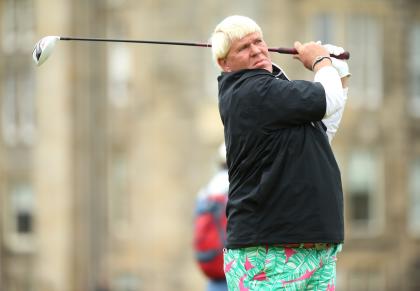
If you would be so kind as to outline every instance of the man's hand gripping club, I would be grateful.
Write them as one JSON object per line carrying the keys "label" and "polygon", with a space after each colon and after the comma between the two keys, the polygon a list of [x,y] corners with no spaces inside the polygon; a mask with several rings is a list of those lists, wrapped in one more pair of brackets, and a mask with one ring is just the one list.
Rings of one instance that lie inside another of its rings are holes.
{"label": "man's hand gripping club", "polygon": [[330,57],[327,49],[320,44],[315,42],[310,42],[302,44],[300,42],[296,41],[294,44],[295,49],[297,50],[298,54],[294,56],[294,58],[300,60],[306,68],[312,71],[316,72],[321,68],[325,66],[332,66],[332,61]]}

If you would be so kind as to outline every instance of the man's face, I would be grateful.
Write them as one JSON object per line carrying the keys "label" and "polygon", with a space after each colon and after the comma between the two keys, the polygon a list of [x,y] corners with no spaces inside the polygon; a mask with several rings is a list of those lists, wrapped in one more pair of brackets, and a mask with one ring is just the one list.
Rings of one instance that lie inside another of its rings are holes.
{"label": "man's face", "polygon": [[243,69],[264,69],[272,72],[272,65],[269,53],[268,48],[261,35],[257,32],[246,35],[244,38],[242,38],[233,42],[229,51],[227,55],[224,59],[219,59],[218,62],[225,72],[232,72],[237,71]]}

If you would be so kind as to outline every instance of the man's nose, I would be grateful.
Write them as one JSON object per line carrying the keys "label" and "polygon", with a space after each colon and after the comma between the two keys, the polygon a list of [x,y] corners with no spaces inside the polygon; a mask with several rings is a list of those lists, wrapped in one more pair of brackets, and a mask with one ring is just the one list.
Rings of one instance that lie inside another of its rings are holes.
{"label": "man's nose", "polygon": [[252,44],[251,43],[251,47],[250,45],[252,55],[255,55],[260,53],[261,51],[260,47],[256,45]]}

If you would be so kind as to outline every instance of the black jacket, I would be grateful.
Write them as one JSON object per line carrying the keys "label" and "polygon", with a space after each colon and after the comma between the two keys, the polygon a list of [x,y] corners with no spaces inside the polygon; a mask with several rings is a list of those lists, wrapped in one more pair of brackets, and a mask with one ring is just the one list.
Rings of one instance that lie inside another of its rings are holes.
{"label": "black jacket", "polygon": [[343,219],[343,199],[340,172],[324,130],[320,125],[326,110],[325,92],[321,84],[307,81],[290,81],[278,78],[266,70],[257,69],[226,73],[219,76],[219,108],[224,128],[230,184],[227,211],[228,222],[227,231],[227,248],[234,248],[258,245],[270,245],[284,243],[324,242],[335,243],[342,242],[344,238]]}

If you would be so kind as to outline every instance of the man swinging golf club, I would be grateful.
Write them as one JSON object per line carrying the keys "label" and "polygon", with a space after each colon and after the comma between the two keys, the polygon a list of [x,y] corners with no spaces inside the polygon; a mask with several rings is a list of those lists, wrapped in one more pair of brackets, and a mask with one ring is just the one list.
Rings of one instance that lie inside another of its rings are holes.
{"label": "man swinging golf club", "polygon": [[314,72],[314,81],[290,81],[280,68],[272,64],[261,29],[252,19],[242,16],[230,16],[217,25],[211,39],[213,58],[222,71],[218,78],[219,92],[219,109],[224,128],[230,182],[227,209],[227,243],[224,255],[224,268],[229,290],[335,290],[336,258],[344,239],[343,214],[343,199],[340,172],[332,151],[330,143],[337,130],[347,97],[347,80],[350,75],[346,62],[329,57],[330,53],[339,53],[345,50],[339,47],[311,42],[303,44],[296,42],[297,58],[308,69]]}
{"label": "man swinging golf club", "polygon": [[[39,40],[35,45],[32,53],[32,57],[35,64],[39,66],[45,62],[49,57],[52,53],[55,45],[57,41],[70,41],[93,42],[127,43],[141,44],[164,45],[186,46],[201,47],[211,47],[211,45],[207,43],[188,42],[172,41],[141,40],[137,39],[116,39],[102,38],[80,37],[49,36],[46,36]],[[268,51],[280,53],[285,54],[296,54],[297,52],[295,48],[290,48],[278,47],[276,48],[268,48]],[[341,59],[350,59],[350,53],[343,50],[339,50],[338,53],[331,53],[331,56]]]}

